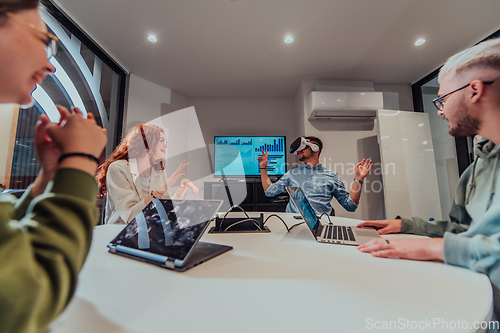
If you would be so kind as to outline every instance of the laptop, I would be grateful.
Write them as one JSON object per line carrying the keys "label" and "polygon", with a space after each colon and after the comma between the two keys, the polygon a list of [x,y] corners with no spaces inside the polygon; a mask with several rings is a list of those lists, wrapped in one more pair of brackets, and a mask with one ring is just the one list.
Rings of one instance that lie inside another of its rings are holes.
{"label": "laptop", "polygon": [[287,191],[289,194],[291,199],[299,211],[306,224],[317,242],[333,244],[353,245],[357,245],[365,243],[375,238],[380,238],[380,236],[374,228],[358,228],[353,226],[328,224],[323,225],[310,204],[300,187],[287,187]]}
{"label": "laptop", "polygon": [[201,242],[199,240],[222,203],[222,200],[189,200],[167,199],[154,199],[108,244],[109,252],[156,265],[165,268],[178,271],[185,271],[232,249],[230,246]]}

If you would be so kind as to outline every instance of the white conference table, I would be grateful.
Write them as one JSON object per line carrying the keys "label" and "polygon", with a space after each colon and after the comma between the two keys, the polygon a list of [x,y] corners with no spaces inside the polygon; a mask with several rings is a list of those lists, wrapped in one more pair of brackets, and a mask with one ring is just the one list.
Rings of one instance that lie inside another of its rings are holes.
{"label": "white conference table", "polygon": [[[353,246],[316,243],[305,225],[298,226],[288,233],[280,220],[272,217],[266,224],[273,232],[264,234],[205,234],[200,240],[234,246],[233,250],[182,273],[108,253],[106,245],[124,227],[115,225],[97,226],[94,231],[94,237],[88,258],[81,272],[75,296],[66,310],[50,327],[49,333],[78,332],[104,333],[183,332],[312,332],[418,331],[430,322],[435,326],[425,326],[425,332],[454,331],[475,332],[474,321],[490,320],[492,308],[492,290],[487,276],[469,270],[440,263],[376,258],[360,252]],[[289,214],[281,213],[289,227],[298,221]],[[449,328],[467,323],[468,329],[443,330],[446,321]],[[354,225],[359,221],[334,217],[333,222],[343,222]],[[383,325],[392,325],[385,329]]]}

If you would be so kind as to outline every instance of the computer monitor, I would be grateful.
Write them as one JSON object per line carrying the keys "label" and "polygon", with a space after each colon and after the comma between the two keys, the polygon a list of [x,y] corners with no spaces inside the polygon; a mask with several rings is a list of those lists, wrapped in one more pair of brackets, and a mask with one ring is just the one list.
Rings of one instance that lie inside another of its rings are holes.
{"label": "computer monitor", "polygon": [[230,177],[256,177],[260,176],[260,171],[258,157],[262,155],[261,151],[268,151],[268,160],[267,171],[269,176],[281,176],[285,174],[286,170],[286,143],[285,136],[215,136],[214,143],[214,175],[219,177],[223,176]]}

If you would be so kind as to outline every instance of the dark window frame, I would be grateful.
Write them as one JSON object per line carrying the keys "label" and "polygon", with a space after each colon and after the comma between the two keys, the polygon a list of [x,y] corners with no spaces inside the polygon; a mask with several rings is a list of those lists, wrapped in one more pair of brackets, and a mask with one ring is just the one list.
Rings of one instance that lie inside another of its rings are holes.
{"label": "dark window frame", "polygon": [[126,83],[128,80],[128,73],[111,57],[85,33],[60,7],[51,0],[46,0],[44,4],[50,14],[62,25],[70,32],[74,35],[91,51],[97,56],[108,66],[118,74],[120,78],[117,116],[115,136],[114,138],[108,138],[113,140],[113,145],[115,148],[121,139],[122,134],[126,91]]}

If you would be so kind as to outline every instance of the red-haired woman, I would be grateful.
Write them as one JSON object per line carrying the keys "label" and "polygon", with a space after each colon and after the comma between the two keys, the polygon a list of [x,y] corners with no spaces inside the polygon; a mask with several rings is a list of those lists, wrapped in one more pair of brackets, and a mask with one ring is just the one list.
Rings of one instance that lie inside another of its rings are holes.
{"label": "red-haired woman", "polygon": [[[104,163],[100,167],[96,176],[99,186],[101,195],[107,194],[107,200],[105,214],[105,223],[129,223],[153,198],[171,198],[168,189],[172,188],[179,179],[183,178],[186,174],[180,171],[189,164],[183,161],[172,175],[167,178],[164,171],[165,151],[167,144],[164,131],[160,127],[149,124],[140,124],[133,128]],[[198,188],[189,180],[183,179],[173,198],[182,198],[187,189],[191,188],[194,193],[198,193]]]}

